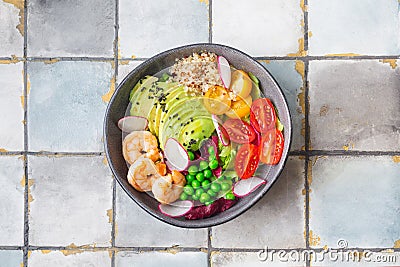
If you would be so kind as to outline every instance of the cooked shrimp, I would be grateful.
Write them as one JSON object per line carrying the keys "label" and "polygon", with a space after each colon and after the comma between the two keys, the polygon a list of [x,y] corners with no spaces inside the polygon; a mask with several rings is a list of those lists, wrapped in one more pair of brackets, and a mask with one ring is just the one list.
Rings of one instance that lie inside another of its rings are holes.
{"label": "cooked shrimp", "polygon": [[160,154],[158,149],[158,145],[156,137],[148,131],[134,131],[129,134],[124,138],[123,143],[123,155],[125,159],[129,164],[133,164],[139,157],[143,155],[153,161],[160,159]]}
{"label": "cooked shrimp", "polygon": [[185,176],[179,172],[174,170],[171,174],[157,178],[153,183],[152,190],[155,198],[160,202],[164,204],[168,204],[173,202],[177,200],[180,196],[186,183]]}
{"label": "cooked shrimp", "polygon": [[161,162],[159,162],[155,164],[156,166],[156,168],[159,174],[162,176],[166,175],[167,171],[166,166],[167,165]]}
{"label": "cooked shrimp", "polygon": [[153,161],[148,158],[141,156],[130,166],[127,177],[129,183],[137,190],[142,192],[147,191],[151,191],[152,189],[153,182],[157,179],[161,177]]}

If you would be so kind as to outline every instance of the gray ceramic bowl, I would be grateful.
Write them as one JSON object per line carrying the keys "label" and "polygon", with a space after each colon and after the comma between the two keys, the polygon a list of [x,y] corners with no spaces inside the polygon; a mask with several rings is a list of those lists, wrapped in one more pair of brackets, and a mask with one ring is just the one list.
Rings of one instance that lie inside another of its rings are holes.
{"label": "gray ceramic bowl", "polygon": [[[271,75],[263,66],[248,55],[236,49],[222,45],[221,44],[196,44],[175,48],[161,53],[147,60],[136,68],[125,77],[116,90],[107,107],[104,123],[105,149],[108,161],[113,173],[120,184],[125,191],[130,197],[134,201],[147,212],[156,218],[169,224],[186,228],[198,228],[214,226],[231,220],[243,213],[251,207],[265,195],[277,179],[282,170],[286,160],[291,141],[291,135],[292,131],[289,110],[284,96],[281,90]],[[279,164],[272,167],[269,172],[266,178],[267,184],[259,188],[251,194],[239,200],[234,206],[227,210],[212,217],[199,220],[187,220],[183,218],[171,218],[158,211],[158,202],[148,194],[139,192],[129,185],[126,177],[128,170],[126,163],[122,155],[122,135],[120,130],[117,125],[118,120],[124,116],[129,100],[130,91],[139,80],[146,75],[153,75],[162,70],[174,64],[176,58],[180,58],[188,56],[195,52],[204,51],[213,52],[224,57],[237,69],[242,69],[247,72],[251,72],[259,79],[261,87],[265,96],[271,99],[278,111],[280,120],[284,126],[284,137],[285,141],[282,159]]]}

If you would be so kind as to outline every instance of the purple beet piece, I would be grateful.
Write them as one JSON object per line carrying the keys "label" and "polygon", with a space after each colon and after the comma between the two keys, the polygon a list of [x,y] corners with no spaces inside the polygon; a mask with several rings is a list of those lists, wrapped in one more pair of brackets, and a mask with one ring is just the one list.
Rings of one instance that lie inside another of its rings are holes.
{"label": "purple beet piece", "polygon": [[185,218],[191,220],[201,219],[209,217],[217,213],[222,212],[228,209],[234,205],[237,201],[238,200],[227,200],[223,198],[220,198],[213,203],[207,206],[204,205],[195,207],[185,215]]}
{"label": "purple beet piece", "polygon": [[213,174],[217,177],[220,177],[222,173],[222,168],[220,165],[219,167],[213,170],[212,169]]}

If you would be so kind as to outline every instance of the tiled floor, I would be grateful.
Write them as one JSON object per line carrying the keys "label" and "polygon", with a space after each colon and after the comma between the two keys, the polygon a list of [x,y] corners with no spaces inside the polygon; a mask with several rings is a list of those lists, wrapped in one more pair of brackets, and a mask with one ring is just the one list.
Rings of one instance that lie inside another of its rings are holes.
{"label": "tiled floor", "polygon": [[[63,1],[29,0],[0,0],[0,267],[94,266],[99,267],[150,266],[394,266],[400,263],[400,2],[396,0],[375,1],[371,0],[159,0],[147,1],[111,0]],[[238,48],[255,57],[271,72],[284,92],[291,111],[293,126],[293,141],[289,158],[283,174],[267,195],[249,211],[231,222],[209,229],[190,230],[173,227],[158,221],[143,211],[130,200],[113,178],[104,157],[102,125],[107,103],[116,87],[129,72],[147,58],[168,48],[195,42],[212,42],[225,44]],[[326,256],[335,249],[340,256],[357,249],[360,262]]]}

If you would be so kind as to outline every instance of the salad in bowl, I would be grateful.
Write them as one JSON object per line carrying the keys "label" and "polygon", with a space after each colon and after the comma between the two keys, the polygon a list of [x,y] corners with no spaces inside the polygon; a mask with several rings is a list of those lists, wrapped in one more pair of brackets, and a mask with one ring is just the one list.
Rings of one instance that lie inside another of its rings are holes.
{"label": "salad in bowl", "polygon": [[[146,72],[128,85],[124,81],[126,93],[124,101],[126,109],[115,121],[120,131],[120,143],[113,142],[123,159],[125,165],[113,170],[125,190],[144,199],[152,199],[152,210],[144,208],[158,218],[179,226],[200,227],[216,224],[203,225],[196,222],[217,218],[225,218],[220,223],[226,220],[224,214],[236,216],[249,207],[266,192],[281,171],[287,153],[290,136],[290,124],[286,118],[281,122],[281,112],[274,99],[260,81],[259,76],[240,63],[232,62],[230,57],[211,49],[201,49],[171,58],[171,53],[168,60],[172,64],[166,64],[152,72]],[[288,116],[286,103],[284,102],[284,116]],[[135,197],[140,206],[147,206],[142,201]],[[126,168],[122,176],[120,168]],[[109,149],[109,140],[105,150]],[[109,150],[107,154],[110,160]]]}

